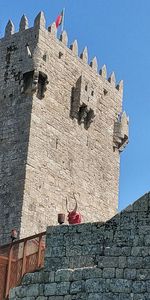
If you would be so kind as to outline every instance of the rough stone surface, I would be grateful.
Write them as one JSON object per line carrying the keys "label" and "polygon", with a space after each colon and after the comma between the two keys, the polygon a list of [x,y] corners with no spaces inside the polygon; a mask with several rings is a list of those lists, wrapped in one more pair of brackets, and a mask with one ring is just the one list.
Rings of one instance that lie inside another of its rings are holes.
{"label": "rough stone surface", "polygon": [[[84,222],[95,221],[105,221],[116,213],[118,202],[118,188],[120,156],[118,149],[113,147],[114,124],[116,117],[122,110],[122,93],[112,84],[108,80],[97,73],[83,60],[79,58],[74,48],[70,49],[62,42],[57,39],[54,34],[46,29],[44,15],[40,12],[34,23],[34,27],[28,29],[24,26],[22,31],[13,34],[12,28],[6,28],[11,32],[0,40],[0,60],[1,64],[0,79],[0,199],[0,239],[1,243],[9,241],[11,228],[16,228],[19,232],[19,237],[23,237],[41,232],[50,224],[57,225],[57,214],[66,211],[65,200],[68,196],[70,209],[74,207],[73,193],[75,193]],[[71,249],[71,253],[80,255],[80,247]],[[58,250],[63,255],[59,249],[53,249],[53,257]]]}
{"label": "rough stone surface", "polygon": [[[45,260],[45,266],[43,270],[30,274],[26,274],[23,279],[22,285],[12,290],[10,294],[10,300],[29,299],[54,300],[146,300],[150,299],[150,251],[145,243],[145,239],[150,228],[150,194],[149,192],[131,206],[102,225],[99,223],[92,223],[76,225],[49,227],[47,231],[47,240]],[[58,252],[51,258],[55,245],[53,245],[54,239],[65,248],[64,257],[60,257]],[[80,261],[75,251],[68,251],[75,246],[80,249]],[[86,247],[94,250],[90,252],[90,250],[86,253],[81,250]]]}

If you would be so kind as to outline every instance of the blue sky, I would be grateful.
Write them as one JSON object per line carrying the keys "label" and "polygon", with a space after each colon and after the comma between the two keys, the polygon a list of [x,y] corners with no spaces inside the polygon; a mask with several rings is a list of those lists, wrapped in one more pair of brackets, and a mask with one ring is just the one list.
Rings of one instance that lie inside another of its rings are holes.
{"label": "blue sky", "polygon": [[103,64],[107,64],[108,75],[114,70],[118,81],[123,78],[124,82],[124,91],[123,106],[130,118],[130,142],[128,146],[121,155],[121,167],[119,205],[119,209],[124,208],[142,195],[150,190],[150,161],[149,157],[150,153],[150,135],[149,131],[150,127],[150,48],[150,0],[58,0],[20,0],[0,0],[0,34],[2,37],[8,19],[12,18],[17,31],[20,18],[25,13],[29,20],[29,25],[32,26],[35,17],[40,10],[44,10],[47,22],[47,26],[53,22],[64,6],[65,8],[65,29],[68,34],[70,45],[74,39],[78,39],[79,49],[80,53],[87,44],[89,53],[89,60],[97,56],[100,69]]}

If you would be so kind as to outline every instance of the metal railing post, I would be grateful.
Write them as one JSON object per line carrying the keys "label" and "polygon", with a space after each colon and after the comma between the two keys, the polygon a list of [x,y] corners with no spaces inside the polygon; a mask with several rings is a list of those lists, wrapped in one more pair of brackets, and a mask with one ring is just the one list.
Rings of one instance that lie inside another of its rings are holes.
{"label": "metal railing post", "polygon": [[22,266],[22,270],[21,275],[23,276],[26,272],[26,253],[27,241],[24,241],[23,255]]}
{"label": "metal railing post", "polygon": [[6,284],[5,297],[7,298],[9,294],[9,289],[10,281],[11,269],[12,255],[13,250],[13,246],[11,243],[10,248],[8,259],[8,264],[7,273]]}
{"label": "metal railing post", "polygon": [[39,237],[39,241],[38,252],[37,265],[38,269],[41,265],[41,256],[42,244],[42,240],[43,236],[42,233]]}

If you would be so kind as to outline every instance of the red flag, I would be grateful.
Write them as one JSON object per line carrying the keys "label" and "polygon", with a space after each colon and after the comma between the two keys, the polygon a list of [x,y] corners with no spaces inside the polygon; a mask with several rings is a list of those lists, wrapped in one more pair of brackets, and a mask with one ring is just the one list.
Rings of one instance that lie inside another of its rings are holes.
{"label": "red flag", "polygon": [[60,15],[59,14],[55,22],[56,24],[56,28],[58,28],[61,24],[63,20],[63,14],[64,16],[63,9]]}

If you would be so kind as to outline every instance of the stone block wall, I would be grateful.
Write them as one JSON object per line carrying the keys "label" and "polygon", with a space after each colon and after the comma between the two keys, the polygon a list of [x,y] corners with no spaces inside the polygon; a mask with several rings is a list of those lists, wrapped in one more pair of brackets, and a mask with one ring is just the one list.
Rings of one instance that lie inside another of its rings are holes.
{"label": "stone block wall", "polygon": [[104,224],[100,224],[96,223],[68,226],[49,227],[47,233],[47,244],[44,269],[38,272],[25,275],[22,285],[11,291],[10,300],[20,299],[28,297],[33,299],[70,300],[91,300],[89,299],[98,300],[146,300],[150,299],[150,192],[141,198],[122,212]]}
{"label": "stone block wall", "polygon": [[[16,34],[10,35],[6,34],[5,37],[0,40],[0,61],[1,65],[0,76],[0,150],[0,245],[7,242],[10,242],[10,233],[13,228],[20,230],[21,222],[23,199],[26,168],[27,157],[29,136],[32,105],[32,96],[21,93],[22,86],[23,74],[34,69],[32,59],[27,54],[26,43],[31,44],[30,50],[33,51],[37,39],[35,36],[35,30],[31,28],[23,32],[21,31]],[[7,25],[11,26],[11,22]]]}

